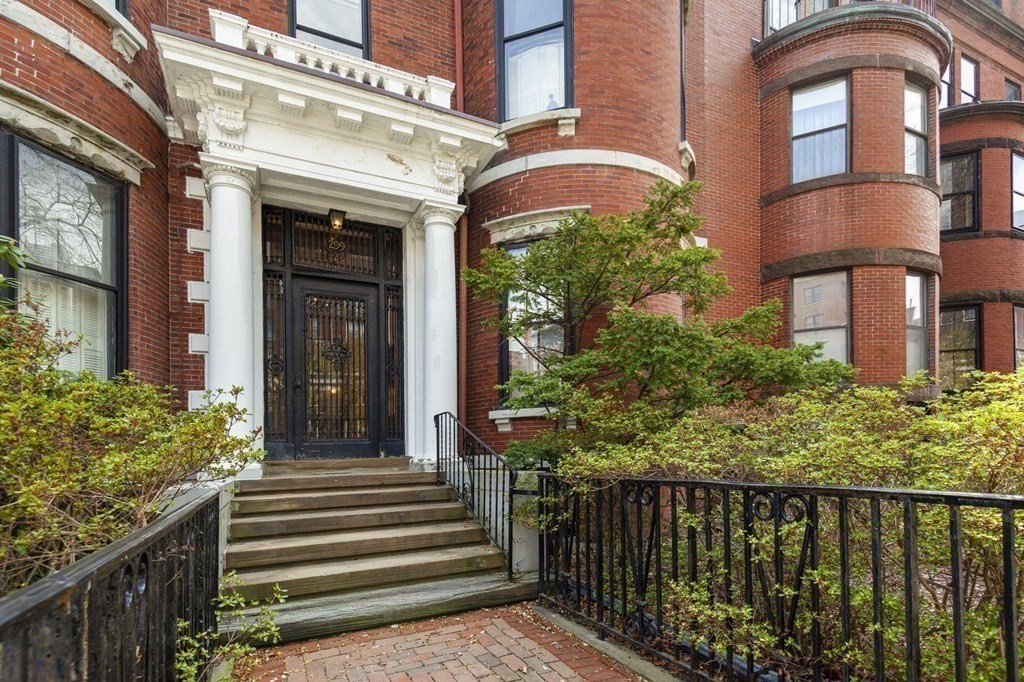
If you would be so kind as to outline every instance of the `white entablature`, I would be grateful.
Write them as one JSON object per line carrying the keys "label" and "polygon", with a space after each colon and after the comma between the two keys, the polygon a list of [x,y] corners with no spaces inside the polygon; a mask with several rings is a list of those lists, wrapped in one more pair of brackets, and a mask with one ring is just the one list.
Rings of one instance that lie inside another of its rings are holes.
{"label": "white entablature", "polygon": [[250,26],[243,19],[210,10],[215,40],[198,38],[159,28],[153,30],[166,80],[173,118],[182,139],[221,159],[239,161],[258,168],[260,184],[288,184],[288,177],[335,188],[336,200],[383,203],[395,214],[387,222],[403,225],[424,200],[455,202],[465,186],[505,143],[496,125],[449,110],[452,84],[439,78],[415,76]]}

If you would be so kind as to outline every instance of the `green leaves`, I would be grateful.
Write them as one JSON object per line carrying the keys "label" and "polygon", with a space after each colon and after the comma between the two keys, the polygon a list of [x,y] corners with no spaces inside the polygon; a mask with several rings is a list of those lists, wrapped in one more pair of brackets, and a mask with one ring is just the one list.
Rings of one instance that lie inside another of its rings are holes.
{"label": "green leaves", "polygon": [[170,497],[187,491],[198,479],[230,475],[263,455],[252,446],[257,433],[234,437],[229,430],[246,417],[231,394],[210,394],[207,407],[193,412],[179,409],[170,390],[144,382],[127,372],[107,382],[89,374],[74,375],[58,368],[58,359],[78,342],[65,335],[49,336],[44,323],[20,314],[10,306],[0,307],[0,453],[0,594],[22,587],[145,525],[159,513]]}
{"label": "green leaves", "polygon": [[[5,263],[13,269],[20,269],[25,267],[28,257],[26,252],[16,245],[16,243],[12,238],[4,236],[0,236],[0,263]],[[14,286],[15,282],[11,279],[0,274],[0,289]]]}
{"label": "green leaves", "polygon": [[[789,390],[848,382],[853,376],[851,368],[835,362],[818,362],[819,347],[774,348],[770,343],[779,330],[779,301],[751,308],[736,318],[706,317],[714,302],[729,291],[724,275],[713,270],[718,251],[694,246],[692,234],[703,222],[691,209],[700,184],[673,185],[661,181],[653,187],[643,209],[622,216],[575,213],[561,222],[557,231],[518,255],[499,249],[484,250],[479,267],[464,271],[464,278],[477,296],[502,305],[501,314],[488,319],[489,325],[528,350],[543,373],[514,372],[504,387],[509,407],[557,406],[550,414],[563,426],[574,424],[575,430],[562,429],[557,437],[541,434],[539,448],[553,454],[576,448],[594,448],[627,443],[656,425],[681,417],[707,405],[721,405]],[[564,333],[564,352],[552,352],[536,345],[537,330],[555,328]]]}

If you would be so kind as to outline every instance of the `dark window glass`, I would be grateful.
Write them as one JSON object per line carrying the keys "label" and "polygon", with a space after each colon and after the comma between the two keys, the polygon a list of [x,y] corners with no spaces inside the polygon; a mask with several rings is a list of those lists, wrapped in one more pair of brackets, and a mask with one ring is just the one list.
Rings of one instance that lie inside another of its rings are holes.
{"label": "dark window glass", "polygon": [[101,377],[111,377],[118,368],[118,312],[121,302],[123,186],[8,134],[9,144],[3,148],[16,155],[13,194],[17,207],[15,225],[2,225],[2,233],[15,237],[31,257],[28,267],[17,273],[21,290],[33,299],[52,332],[63,331],[80,340],[79,346],[58,361],[60,367],[74,372],[87,371]]}
{"label": "dark window glass", "polygon": [[331,49],[359,57],[365,57],[365,0],[294,0],[294,33],[297,38]]}
{"label": "dark window glass", "polygon": [[979,67],[978,63],[967,57],[962,56],[960,62],[960,87],[961,95],[960,102],[961,104],[977,102],[979,97],[978,93],[979,89]]}
{"label": "dark window glass", "polygon": [[966,306],[962,307],[942,309],[940,315],[939,379],[943,390],[959,390],[967,387],[970,382],[968,374],[978,369],[980,344],[979,327],[979,306]]}
{"label": "dark window glass", "polygon": [[941,81],[938,105],[940,109],[951,105],[950,94],[952,90],[952,59],[947,66],[941,78]]}
{"label": "dark window glass", "polygon": [[940,174],[943,197],[940,212],[940,230],[967,230],[976,228],[977,184],[977,153],[946,158],[941,161]]}
{"label": "dark window glass", "polygon": [[822,359],[833,359],[848,363],[849,329],[848,281],[846,270],[794,278],[792,283],[793,327],[793,343],[810,345],[823,342]]}
{"label": "dark window glass", "polygon": [[567,48],[566,4],[561,0],[504,0],[499,5],[502,9],[499,24],[503,98],[503,120],[509,120],[536,113],[568,106],[569,58],[571,54]]}
{"label": "dark window glass", "polygon": [[908,272],[906,276],[906,296],[905,300],[906,322],[906,376],[912,376],[922,371],[929,371],[928,296],[928,286],[927,276],[919,273],[912,273]]}
{"label": "dark window glass", "polygon": [[848,121],[847,82],[845,78],[793,91],[792,100],[792,183],[847,172],[847,125]]}
{"label": "dark window glass", "polygon": [[909,174],[927,176],[928,172],[928,95],[924,88],[908,83],[905,86],[905,172]]}
{"label": "dark window glass", "polygon": [[1015,229],[1024,229],[1024,155],[1015,152],[1012,157],[1012,224]]}
{"label": "dark window glass", "polygon": [[1009,80],[1005,80],[1005,99],[1008,101],[1021,101],[1021,84]]}

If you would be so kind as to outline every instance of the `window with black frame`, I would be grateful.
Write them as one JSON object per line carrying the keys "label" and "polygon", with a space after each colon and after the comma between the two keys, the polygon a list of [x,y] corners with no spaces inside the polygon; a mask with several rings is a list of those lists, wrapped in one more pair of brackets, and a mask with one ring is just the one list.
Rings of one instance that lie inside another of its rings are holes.
{"label": "window with black frame", "polygon": [[1015,369],[1019,369],[1024,366],[1024,306],[1019,305],[1015,305],[1013,309],[1014,321],[1014,343]]}
{"label": "window with black frame", "polygon": [[977,165],[978,157],[976,152],[962,155],[944,158],[940,165],[940,178],[942,193],[942,200],[940,208],[940,230],[945,231],[973,230],[977,228],[977,204],[978,184]]}
{"label": "window with black frame", "polygon": [[123,326],[119,317],[124,305],[123,260],[124,186],[4,131],[1,146],[5,167],[14,169],[3,189],[15,203],[13,224],[4,224],[1,232],[16,239],[31,258],[27,267],[17,273],[19,293],[29,297],[54,333],[60,331],[80,341],[76,348],[60,360],[60,367],[73,372],[88,371],[100,377],[111,377],[123,364],[119,357],[123,344]]}
{"label": "window with black frame", "polygon": [[947,391],[964,389],[970,385],[969,373],[978,369],[980,364],[980,307],[976,305],[944,308],[940,310],[939,378],[942,389]]}
{"label": "window with black frame", "polygon": [[[528,321],[534,314],[538,314],[547,320],[547,324],[527,325],[526,331],[519,337],[507,337],[502,339],[499,367],[499,380],[501,384],[507,383],[513,372],[520,371],[529,374],[543,374],[546,368],[544,359],[552,355],[561,355],[565,350],[564,330],[562,326],[550,323],[553,303],[535,294],[522,291],[511,291],[507,295],[503,312],[505,317],[519,322]],[[531,244],[506,245],[505,250],[514,257],[523,257]]]}
{"label": "window with black frame", "polygon": [[1012,156],[1012,226],[1016,229],[1024,229],[1024,155],[1015,152]]}
{"label": "window with black frame", "polygon": [[952,68],[952,59],[947,66],[941,77],[938,107],[941,109],[949,106],[954,103],[951,101],[952,83]]}
{"label": "window with black frame", "polygon": [[293,34],[296,38],[357,57],[369,58],[367,41],[368,23],[367,0],[292,0],[291,6]]}
{"label": "window with black frame", "polygon": [[848,168],[847,151],[848,125],[848,81],[844,78],[794,90],[792,94],[792,158],[791,181],[795,183],[846,172]]}
{"label": "window with black frame", "polygon": [[978,102],[979,97],[979,63],[963,55],[960,61],[960,103],[962,104]]}
{"label": "window with black frame", "polygon": [[570,32],[572,0],[498,0],[497,28],[501,92],[501,120],[510,120],[537,113],[571,106],[571,37]]}
{"label": "window with black frame", "polygon": [[911,83],[905,83],[905,172],[912,175],[927,176],[928,172],[928,94],[926,89]]}
{"label": "window with black frame", "polygon": [[909,272],[906,275],[906,296],[905,300],[906,322],[906,376],[913,376],[920,372],[929,370],[928,289],[928,280],[925,274]]}
{"label": "window with black frame", "polygon": [[1021,86],[1019,83],[1006,79],[1005,82],[1005,100],[1010,101],[1021,101]]}
{"label": "window with black frame", "polygon": [[806,276],[794,277],[792,281],[792,339],[794,343],[812,345],[819,342],[823,343],[822,359],[833,359],[843,362],[849,362],[849,311],[848,274],[845,270]]}

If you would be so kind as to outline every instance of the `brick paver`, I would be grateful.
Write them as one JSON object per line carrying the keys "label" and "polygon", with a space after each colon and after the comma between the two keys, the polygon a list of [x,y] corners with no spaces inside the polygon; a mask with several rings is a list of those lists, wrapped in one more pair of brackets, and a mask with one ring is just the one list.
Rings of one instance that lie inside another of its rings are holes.
{"label": "brick paver", "polygon": [[256,657],[239,666],[233,679],[248,682],[327,682],[332,681],[367,682],[507,682],[522,680],[533,682],[555,682],[577,680],[600,682],[632,681],[640,679],[567,633],[539,618],[527,604],[483,610],[461,615],[349,634],[328,639],[286,646],[259,652]]}

